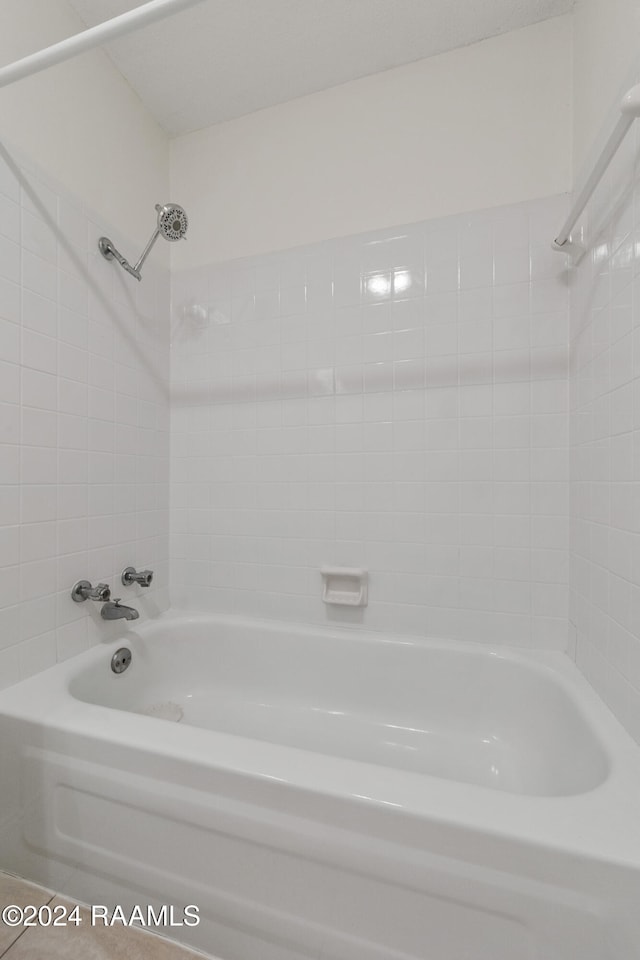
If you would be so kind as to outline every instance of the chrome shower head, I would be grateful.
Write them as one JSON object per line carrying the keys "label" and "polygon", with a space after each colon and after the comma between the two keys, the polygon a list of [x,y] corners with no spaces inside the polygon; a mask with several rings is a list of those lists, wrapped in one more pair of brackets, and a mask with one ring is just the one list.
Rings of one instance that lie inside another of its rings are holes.
{"label": "chrome shower head", "polygon": [[174,242],[183,238],[187,231],[188,227],[188,218],[183,208],[177,204],[169,203],[162,206],[157,204],[155,208],[158,212],[158,228],[163,237],[170,242]]}
{"label": "chrome shower head", "polygon": [[103,256],[108,260],[116,259],[126,271],[140,281],[141,277],[141,268],[154,245],[159,235],[161,235],[170,242],[175,242],[185,237],[188,227],[188,218],[185,211],[179,204],[168,203],[162,206],[156,203],[155,209],[158,213],[157,226],[147,245],[137,263],[133,266],[120,254],[108,237],[101,237],[99,241],[99,249]]}

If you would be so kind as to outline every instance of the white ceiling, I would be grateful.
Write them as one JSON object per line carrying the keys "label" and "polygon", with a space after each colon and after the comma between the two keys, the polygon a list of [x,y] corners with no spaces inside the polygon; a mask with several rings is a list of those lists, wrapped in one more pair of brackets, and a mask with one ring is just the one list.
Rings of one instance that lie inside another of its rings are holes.
{"label": "white ceiling", "polygon": [[[106,50],[153,115],[171,136],[178,135],[371,74],[462,46],[570,11],[575,0],[207,0],[199,5],[110,44]],[[69,0],[87,25],[93,25],[141,5],[139,0]]]}

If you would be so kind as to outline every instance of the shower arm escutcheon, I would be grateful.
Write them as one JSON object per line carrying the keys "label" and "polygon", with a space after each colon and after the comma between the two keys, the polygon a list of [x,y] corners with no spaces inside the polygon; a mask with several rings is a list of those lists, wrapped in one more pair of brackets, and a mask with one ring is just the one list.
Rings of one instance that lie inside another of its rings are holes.
{"label": "shower arm escutcheon", "polygon": [[111,240],[105,236],[99,238],[98,245],[101,255],[108,260],[116,260],[124,270],[136,279],[141,282],[141,270],[158,237],[161,235],[170,242],[176,242],[184,237],[188,228],[188,218],[183,208],[177,204],[169,203],[163,206],[156,204],[155,208],[158,213],[157,226],[136,264],[132,266],[129,262],[117,249]]}

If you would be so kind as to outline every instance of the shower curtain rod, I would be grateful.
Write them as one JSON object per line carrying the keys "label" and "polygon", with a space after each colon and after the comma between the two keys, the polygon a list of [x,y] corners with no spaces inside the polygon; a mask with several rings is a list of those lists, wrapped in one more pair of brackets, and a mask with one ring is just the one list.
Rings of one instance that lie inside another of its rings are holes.
{"label": "shower curtain rod", "polygon": [[633,123],[640,115],[640,83],[629,90],[624,97],[620,105],[621,115],[617,122],[590,175],[582,187],[564,224],[552,244],[553,249],[560,252],[571,253],[584,253],[584,248],[577,242],[571,240],[571,232],[603,176],[606,170]]}
{"label": "shower curtain rod", "polygon": [[0,68],[0,88],[62,62],[95,47],[202,2],[204,0],[150,0],[152,1],[79,33],[8,65]]}

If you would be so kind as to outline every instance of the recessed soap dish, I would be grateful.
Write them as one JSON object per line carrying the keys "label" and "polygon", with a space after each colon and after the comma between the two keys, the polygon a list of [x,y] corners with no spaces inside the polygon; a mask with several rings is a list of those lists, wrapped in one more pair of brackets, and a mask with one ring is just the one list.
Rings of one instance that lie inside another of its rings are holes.
{"label": "recessed soap dish", "polygon": [[365,607],[368,603],[368,572],[361,568],[335,567],[322,566],[321,571],[323,582],[323,602],[332,605]]}

